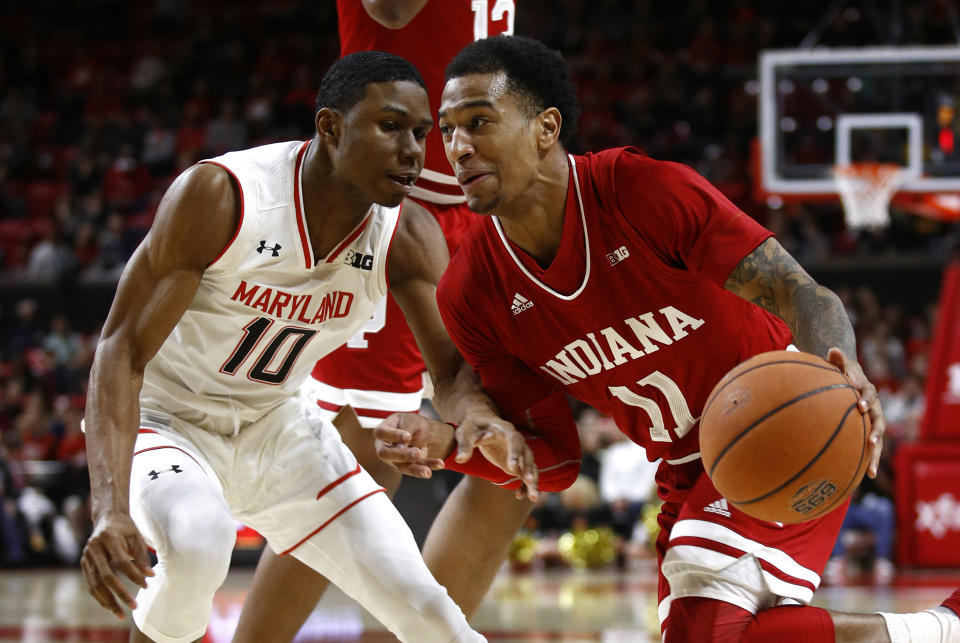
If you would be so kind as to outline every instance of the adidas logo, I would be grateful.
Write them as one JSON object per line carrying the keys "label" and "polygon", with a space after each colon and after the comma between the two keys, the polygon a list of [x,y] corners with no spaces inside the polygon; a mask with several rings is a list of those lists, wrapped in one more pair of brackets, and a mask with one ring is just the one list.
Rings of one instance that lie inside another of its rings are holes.
{"label": "adidas logo", "polygon": [[704,511],[721,515],[729,518],[731,515],[726,499],[722,498],[718,500],[710,503],[703,508]]}
{"label": "adidas logo", "polygon": [[516,293],[512,302],[511,309],[514,315],[516,315],[533,306],[533,302],[527,299],[520,294]]}

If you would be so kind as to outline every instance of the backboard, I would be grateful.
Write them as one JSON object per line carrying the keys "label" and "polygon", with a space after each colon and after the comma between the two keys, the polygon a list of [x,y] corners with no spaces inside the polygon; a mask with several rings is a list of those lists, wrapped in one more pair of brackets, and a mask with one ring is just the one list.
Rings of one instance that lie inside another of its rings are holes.
{"label": "backboard", "polygon": [[834,166],[869,161],[902,165],[908,174],[899,191],[921,193],[960,192],[960,46],[941,47],[878,47],[849,49],[767,50],[760,55],[759,114],[762,187],[766,193],[788,196],[837,194],[837,188],[830,172]]}

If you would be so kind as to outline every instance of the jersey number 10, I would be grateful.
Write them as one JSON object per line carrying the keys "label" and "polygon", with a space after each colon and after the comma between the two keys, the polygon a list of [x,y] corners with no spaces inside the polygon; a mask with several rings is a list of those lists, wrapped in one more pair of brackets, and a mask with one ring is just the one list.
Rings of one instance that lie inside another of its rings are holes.
{"label": "jersey number 10", "polygon": [[[293,326],[284,326],[277,331],[258,357],[247,373],[248,379],[273,385],[283,384],[304,348],[317,333],[316,330]],[[271,318],[260,317],[254,319],[243,328],[244,334],[231,355],[221,368],[219,372],[234,376],[264,337],[274,322]],[[285,347],[285,352],[281,358],[277,359],[280,353]]]}

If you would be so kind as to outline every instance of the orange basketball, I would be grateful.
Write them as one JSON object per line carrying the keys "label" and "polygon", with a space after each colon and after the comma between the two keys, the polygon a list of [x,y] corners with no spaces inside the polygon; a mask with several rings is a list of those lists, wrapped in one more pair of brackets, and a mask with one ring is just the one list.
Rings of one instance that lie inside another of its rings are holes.
{"label": "orange basketball", "polygon": [[700,444],[703,463],[716,488],[727,501],[751,516],[768,521],[795,523],[821,516],[841,504],[859,484],[868,465],[869,418],[857,410],[858,392],[839,369],[820,357],[807,353],[788,351],[773,351],[754,356],[735,367],[718,383],[709,396],[702,415],[700,430]]}

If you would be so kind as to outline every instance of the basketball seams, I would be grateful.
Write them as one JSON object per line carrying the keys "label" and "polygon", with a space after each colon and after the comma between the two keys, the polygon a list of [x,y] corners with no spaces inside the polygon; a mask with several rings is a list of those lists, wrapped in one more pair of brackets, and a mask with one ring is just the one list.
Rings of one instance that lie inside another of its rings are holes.
{"label": "basketball seams", "polygon": [[[730,380],[725,382],[722,379],[718,389],[714,390],[708,399],[703,409],[701,417],[705,416],[709,408],[713,402],[728,386],[736,381],[744,375],[758,369],[768,366],[781,365],[786,364],[793,365],[806,366],[829,371],[833,373],[838,373],[846,379],[845,375],[836,367],[828,363],[822,364],[812,363],[803,359],[799,360],[781,360],[765,362],[756,365],[739,372]],[[809,355],[816,357],[811,354],[802,352],[796,354]]]}
{"label": "basketball seams", "polygon": [[[817,453],[813,455],[805,465],[790,478],[779,486],[758,497],[748,500],[738,501],[727,498],[728,501],[733,502],[738,505],[747,505],[764,500],[780,492],[794,482],[815,464],[816,464],[823,455],[829,448],[840,434],[852,410],[856,409],[858,402],[854,402],[851,406],[846,409],[837,426],[831,434],[828,439]],[[856,470],[859,471],[859,463]],[[815,515],[820,515],[821,512]]]}
{"label": "basketball seams", "polygon": [[846,499],[851,487],[859,483],[863,476],[867,443],[867,434],[869,430],[866,424],[865,416],[861,414],[860,418],[862,430],[861,453],[858,464],[853,473],[853,475],[841,493],[837,495],[836,499],[831,503],[823,508],[816,516],[820,516],[832,511],[838,504]]}
{"label": "basketball seams", "polygon": [[[798,523],[822,516],[843,506],[865,471],[869,449],[869,417],[859,412],[860,393],[843,371],[819,356],[802,352],[770,351],[749,358],[732,369],[712,390],[701,412],[701,452],[706,471],[722,494],[731,504],[762,520]],[[817,370],[799,369],[809,365]],[[772,370],[757,370],[770,365]]]}
{"label": "basketball seams", "polygon": [[856,396],[856,390],[850,383],[836,383],[808,391],[782,403],[755,420],[727,443],[717,456],[708,473],[712,477],[716,468],[726,453],[739,441],[743,438],[761,423],[793,404],[815,395],[829,391],[847,388],[853,390]]}

